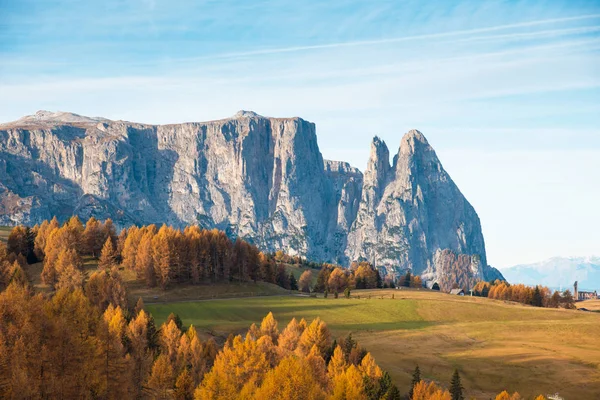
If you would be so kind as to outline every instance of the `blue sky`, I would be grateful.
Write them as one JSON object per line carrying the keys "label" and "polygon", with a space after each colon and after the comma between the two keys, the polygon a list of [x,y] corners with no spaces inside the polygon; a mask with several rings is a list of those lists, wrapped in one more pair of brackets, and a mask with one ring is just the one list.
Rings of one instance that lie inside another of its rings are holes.
{"label": "blue sky", "polygon": [[232,115],[241,108],[272,116],[300,116],[316,123],[321,151],[326,158],[345,160],[364,170],[372,136],[380,135],[395,154],[403,133],[413,128],[421,130],[435,148],[443,164],[481,216],[490,264],[501,267],[557,256],[600,254],[600,1],[341,1],[151,1],[0,0],[0,121],[8,121],[44,109],[152,123],[212,120]]}

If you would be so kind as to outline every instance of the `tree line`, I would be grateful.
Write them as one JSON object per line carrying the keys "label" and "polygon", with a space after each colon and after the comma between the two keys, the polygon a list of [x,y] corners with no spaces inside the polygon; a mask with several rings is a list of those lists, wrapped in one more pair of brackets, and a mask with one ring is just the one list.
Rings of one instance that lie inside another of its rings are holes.
{"label": "tree line", "polygon": [[478,296],[501,300],[505,300],[517,302],[538,307],[559,308],[563,308],[572,309],[576,308],[575,304],[575,300],[569,290],[562,292],[556,291],[552,292],[548,287],[537,285],[533,287],[521,284],[514,284],[512,285],[505,281],[497,280],[493,282],[489,282],[479,281],[473,288],[473,295]]}
{"label": "tree line", "polygon": [[[263,281],[273,283],[288,289],[297,290],[299,285],[292,273],[287,273],[283,261],[291,261],[303,266],[307,262],[301,258],[290,258],[279,252],[273,255],[263,253],[253,245],[239,238],[232,240],[223,232],[218,230],[203,230],[196,226],[189,226],[182,230],[165,225],[158,227],[154,225],[134,226],[124,229],[117,235],[115,227],[110,218],[103,222],[92,217],[84,225],[76,216],[61,224],[55,218],[30,228],[22,226],[15,227],[9,235],[7,252],[19,255],[20,265],[43,261],[42,282],[55,289],[66,287],[73,289],[83,287],[85,279],[83,258],[88,257],[98,258],[98,269],[106,272],[118,266],[134,271],[139,279],[144,280],[149,287],[158,286],[165,289],[175,284],[188,283],[195,284],[204,283],[246,281]],[[4,274],[12,274],[15,268],[3,267]],[[318,265],[312,262],[311,267]]]}
{"label": "tree line", "polygon": [[382,278],[377,269],[367,262],[353,262],[348,270],[339,266],[327,263],[323,264],[318,274],[316,283],[314,289],[315,292],[339,293],[343,292],[347,289],[360,289],[383,288]]}

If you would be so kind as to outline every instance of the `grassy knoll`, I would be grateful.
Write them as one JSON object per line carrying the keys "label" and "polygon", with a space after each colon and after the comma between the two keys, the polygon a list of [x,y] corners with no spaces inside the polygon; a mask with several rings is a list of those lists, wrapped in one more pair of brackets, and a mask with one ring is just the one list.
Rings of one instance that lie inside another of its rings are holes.
{"label": "grassy knoll", "polygon": [[397,384],[405,391],[410,382],[412,370],[418,363],[424,376],[447,384],[455,367],[460,369],[468,395],[484,400],[505,389],[517,391],[526,396],[559,392],[567,399],[600,398],[600,314],[574,311],[535,308],[517,304],[480,298],[461,297],[423,290],[379,290],[375,291],[355,291],[352,299],[284,297],[254,298],[146,305],[160,324],[170,312],[177,312],[186,324],[193,324],[202,330],[221,335],[246,329],[252,322],[259,322],[265,314],[272,310],[282,325],[294,317],[312,319],[318,316],[326,321],[337,337],[352,332],[354,337],[373,354],[382,367],[389,371]]}

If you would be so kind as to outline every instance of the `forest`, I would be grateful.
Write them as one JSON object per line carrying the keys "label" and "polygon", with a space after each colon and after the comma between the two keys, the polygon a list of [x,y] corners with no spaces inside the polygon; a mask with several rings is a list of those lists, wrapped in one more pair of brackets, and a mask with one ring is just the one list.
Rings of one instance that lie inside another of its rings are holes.
{"label": "forest", "polygon": [[576,309],[574,298],[569,290],[562,292],[556,291],[552,292],[549,288],[537,285],[533,287],[521,284],[510,284],[505,281],[497,280],[493,282],[478,282],[473,288],[473,295],[483,297],[487,297],[491,299],[504,300],[516,302],[537,307]]}

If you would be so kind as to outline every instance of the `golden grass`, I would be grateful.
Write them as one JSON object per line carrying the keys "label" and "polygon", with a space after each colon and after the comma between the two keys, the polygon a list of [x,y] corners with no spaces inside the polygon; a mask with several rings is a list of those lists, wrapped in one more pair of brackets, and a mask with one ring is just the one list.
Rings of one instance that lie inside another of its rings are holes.
{"label": "golden grass", "polygon": [[592,299],[594,300],[589,300],[581,301],[576,303],[577,308],[585,308],[589,310],[598,311],[600,311],[600,299]]}

